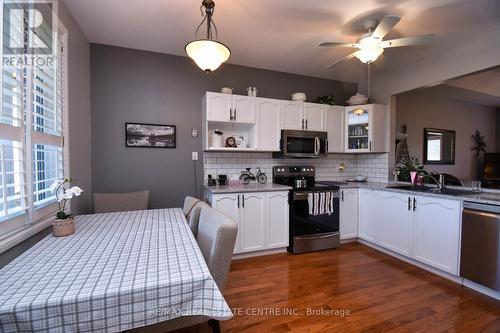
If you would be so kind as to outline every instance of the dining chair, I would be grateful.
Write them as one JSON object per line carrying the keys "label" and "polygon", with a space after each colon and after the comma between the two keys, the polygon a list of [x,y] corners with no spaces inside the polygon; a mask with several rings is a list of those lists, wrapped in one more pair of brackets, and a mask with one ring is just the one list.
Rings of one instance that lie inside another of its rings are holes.
{"label": "dining chair", "polygon": [[191,211],[196,204],[202,200],[199,199],[194,197],[188,196],[186,196],[184,200],[183,208],[183,212],[187,219]]}
{"label": "dining chair", "polygon": [[144,210],[148,209],[149,196],[150,194],[149,190],[142,191],[123,193],[93,193],[93,201],[94,213],[102,213],[115,212],[139,210]]}
{"label": "dining chair", "polygon": [[[202,207],[200,211],[197,241],[208,268],[218,287],[222,291],[226,283],[232,258],[238,230],[237,224],[228,216],[221,212],[209,207]],[[218,321],[198,314],[193,316],[185,316],[143,327],[141,327],[125,332],[132,333],[161,332],[168,332],[208,322],[211,328],[213,333],[220,333],[220,326]]]}
{"label": "dining chair", "polygon": [[202,201],[200,201],[195,204],[187,218],[189,225],[190,228],[195,238],[196,238],[198,233],[199,219],[202,208],[206,207],[210,207],[208,204]]}

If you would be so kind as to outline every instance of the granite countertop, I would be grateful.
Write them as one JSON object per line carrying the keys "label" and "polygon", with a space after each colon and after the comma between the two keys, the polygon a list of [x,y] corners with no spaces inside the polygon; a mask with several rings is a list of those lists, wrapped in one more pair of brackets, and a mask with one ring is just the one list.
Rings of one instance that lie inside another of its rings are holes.
{"label": "granite countertop", "polygon": [[[403,185],[409,185],[405,183],[389,181],[387,182],[339,182],[340,188],[346,189],[351,188],[379,190],[416,195],[436,197],[451,200],[466,201],[500,206],[500,191],[496,190],[484,189],[479,193],[463,195],[452,195],[439,193],[408,190],[395,188],[390,188],[390,186]],[[213,194],[224,193],[264,192],[281,191],[287,191],[291,189],[291,187],[269,182],[265,184],[256,184],[254,183],[246,185],[209,186],[205,185],[205,189]],[[451,187],[449,188],[468,190],[470,190],[470,188]]]}
{"label": "granite countertop", "polygon": [[[500,205],[500,191],[487,189],[483,189],[478,193],[462,195],[453,195],[430,192],[424,192],[401,189],[394,188],[390,188],[390,186],[403,185],[408,185],[408,183],[403,183],[388,181],[390,182],[351,182],[339,185],[342,188],[361,188],[377,190],[381,190],[401,193],[405,193],[413,195],[419,195],[437,197],[452,200],[465,201],[472,202],[495,205]],[[450,186],[449,188],[466,190],[470,190],[470,188],[463,188]]]}
{"label": "granite countertop", "polygon": [[233,185],[219,186],[221,185],[211,186],[205,185],[204,188],[209,192],[213,194],[226,193],[231,193],[254,192],[263,192],[284,191],[288,191],[293,188],[287,186],[269,182],[265,184],[256,184],[254,183],[246,185]]}

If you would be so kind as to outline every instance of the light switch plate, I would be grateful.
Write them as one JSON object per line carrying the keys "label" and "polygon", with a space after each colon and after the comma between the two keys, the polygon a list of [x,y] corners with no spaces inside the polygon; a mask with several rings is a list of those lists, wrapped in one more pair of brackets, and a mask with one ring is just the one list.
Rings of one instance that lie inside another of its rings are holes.
{"label": "light switch plate", "polygon": [[191,132],[192,138],[197,138],[198,136],[198,129],[192,129],[192,134]]}
{"label": "light switch plate", "polygon": [[198,159],[198,152],[192,152],[192,159],[193,161],[197,161]]}

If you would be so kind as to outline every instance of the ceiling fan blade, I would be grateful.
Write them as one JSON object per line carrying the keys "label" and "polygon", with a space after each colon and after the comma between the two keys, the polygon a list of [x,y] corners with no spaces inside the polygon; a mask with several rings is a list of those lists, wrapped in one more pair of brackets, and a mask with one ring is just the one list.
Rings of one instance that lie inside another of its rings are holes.
{"label": "ceiling fan blade", "polygon": [[330,68],[334,66],[338,63],[344,60],[350,59],[357,56],[356,55],[360,52],[359,50],[357,51],[352,53],[342,58],[335,61],[327,66],[326,67],[326,68]]}
{"label": "ceiling fan blade", "polygon": [[382,42],[381,45],[383,48],[400,47],[418,45],[423,45],[430,44],[434,41],[434,37],[436,37],[432,34],[428,34],[430,35],[424,35],[409,37],[405,37],[396,39],[388,40]]}
{"label": "ceiling fan blade", "polygon": [[320,44],[319,45],[319,46],[326,47],[343,47],[354,48],[358,47],[358,44],[354,43],[350,44],[350,43],[329,42],[324,42]]}
{"label": "ceiling fan blade", "polygon": [[372,34],[373,37],[377,37],[381,39],[389,33],[400,20],[400,17],[393,15],[388,15],[383,18],[375,29]]}

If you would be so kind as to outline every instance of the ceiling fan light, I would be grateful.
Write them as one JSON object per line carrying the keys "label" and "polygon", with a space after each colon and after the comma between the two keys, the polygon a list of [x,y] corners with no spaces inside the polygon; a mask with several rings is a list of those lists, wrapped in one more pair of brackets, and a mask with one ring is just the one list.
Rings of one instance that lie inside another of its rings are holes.
{"label": "ceiling fan light", "polygon": [[228,47],[221,43],[213,40],[204,39],[202,40],[196,40],[189,43],[185,46],[185,50],[187,54],[190,58],[194,60],[198,67],[207,72],[215,71],[223,62],[227,61],[230,55],[230,51]]}
{"label": "ceiling fan light", "polygon": [[372,45],[370,46],[364,47],[357,51],[355,56],[362,62],[365,63],[369,63],[373,62],[383,53],[384,49],[378,45]]}

